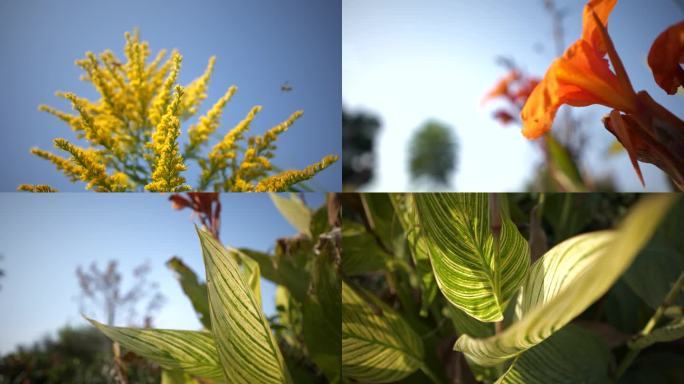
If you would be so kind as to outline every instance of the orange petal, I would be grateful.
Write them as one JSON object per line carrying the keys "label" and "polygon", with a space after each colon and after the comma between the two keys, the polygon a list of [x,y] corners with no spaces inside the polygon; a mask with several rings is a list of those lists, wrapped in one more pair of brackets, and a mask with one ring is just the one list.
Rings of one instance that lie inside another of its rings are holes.
{"label": "orange petal", "polygon": [[614,110],[609,114],[610,124],[617,139],[621,142],[628,154],[633,167],[642,185],[642,186],[646,186],[643,177],[637,158],[637,150],[635,141],[636,137],[633,137],[634,129],[628,127],[619,111]]}
{"label": "orange petal", "polygon": [[684,61],[684,20],[669,27],[656,38],[649,52],[648,59],[648,63],[653,73],[656,83],[669,94],[674,95],[680,86],[684,85],[684,71],[681,66]]}
{"label": "orange petal", "polygon": [[487,93],[481,102],[481,104],[485,104],[489,100],[498,97],[503,96],[507,96],[509,93],[509,88],[510,84],[520,78],[520,74],[517,70],[513,69],[506,76],[499,80],[499,81],[493,89]]}
{"label": "orange petal", "polygon": [[608,19],[617,1],[618,0],[590,0],[585,6],[583,12],[583,29],[581,39],[586,41],[599,52],[606,53],[606,49],[605,44],[599,33],[597,24],[592,14],[592,10],[596,14],[603,25],[607,25]]}
{"label": "orange petal", "polygon": [[564,104],[575,106],[585,106],[593,104],[600,104],[621,110],[634,110],[634,96],[625,93],[620,86],[618,79],[610,70],[608,62],[603,58],[604,54],[596,50],[587,42],[580,39],[567,49],[563,56],[552,63],[544,78],[535,88],[525,104],[521,113],[521,117],[523,124],[523,134],[530,139],[535,139],[550,130],[557,110]]}

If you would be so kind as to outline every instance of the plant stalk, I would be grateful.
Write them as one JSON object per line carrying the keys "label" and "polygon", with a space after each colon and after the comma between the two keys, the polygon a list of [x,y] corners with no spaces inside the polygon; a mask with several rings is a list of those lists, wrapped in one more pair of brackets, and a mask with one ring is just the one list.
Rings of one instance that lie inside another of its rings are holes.
{"label": "plant stalk", "polygon": [[[677,298],[684,287],[684,272],[682,272],[668,293],[659,307],[642,330],[636,337],[637,338],[648,335],[655,327],[665,312],[666,308],[670,306]],[[628,368],[640,353],[641,349],[630,349],[626,356],[622,360],[617,370],[615,377],[616,382],[625,373]]]}

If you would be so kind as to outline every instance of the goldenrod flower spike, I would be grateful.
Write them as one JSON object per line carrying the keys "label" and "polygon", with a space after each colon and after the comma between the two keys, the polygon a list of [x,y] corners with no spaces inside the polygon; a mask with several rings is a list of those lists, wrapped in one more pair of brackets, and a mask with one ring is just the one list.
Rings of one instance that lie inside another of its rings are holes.
{"label": "goldenrod flower spike", "polygon": [[186,119],[197,114],[199,104],[205,100],[207,96],[208,83],[212,74],[216,59],[213,55],[209,60],[207,67],[203,75],[196,79],[186,87],[186,93],[183,101],[182,118]]}
{"label": "goldenrod flower spike", "polygon": [[39,185],[25,184],[21,184],[17,189],[18,191],[35,192],[58,192],[58,190],[48,185]]}
{"label": "goldenrod flower spike", "polygon": [[291,170],[285,171],[280,174],[268,177],[259,182],[254,189],[255,192],[279,192],[286,191],[295,184],[302,181],[310,179],[318,173],[334,163],[338,160],[338,156],[330,155],[325,157],[319,162],[311,165],[302,170]]}
{"label": "goldenrod flower spike", "polygon": [[154,135],[152,145],[156,156],[156,160],[152,177],[152,182],[145,186],[146,190],[154,192],[179,192],[192,189],[187,185],[185,185],[185,178],[179,174],[187,169],[180,154],[177,140],[180,133],[180,121],[178,117],[183,93],[183,87],[176,86],[173,102],[168,107],[158,126]]}
{"label": "goldenrod flower spike", "polygon": [[69,180],[73,182],[80,180],[82,171],[80,167],[68,159],[59,156],[52,153],[48,151],[42,150],[38,148],[32,148],[31,153],[35,155],[51,162],[58,170],[62,171]]}
{"label": "goldenrod flower spike", "polygon": [[119,184],[120,179],[113,179],[107,175],[105,167],[102,163],[101,159],[94,151],[90,151],[76,146],[64,139],[58,138],[54,140],[54,146],[71,154],[74,162],[78,167],[76,172],[78,172],[81,180],[87,183],[86,189],[94,189],[103,192],[120,192],[127,190],[127,185]]}
{"label": "goldenrod flower spike", "polygon": [[175,83],[179,72],[182,59],[182,57],[178,52],[174,52],[172,59],[173,66],[169,74],[154,98],[149,113],[149,120],[154,127],[159,123],[161,118],[165,111],[171,96],[171,89]]}
{"label": "goldenrod flower spike", "polygon": [[212,107],[205,115],[200,117],[199,123],[191,126],[188,130],[188,134],[189,142],[186,146],[185,151],[186,155],[193,155],[195,151],[208,141],[210,135],[216,131],[220,124],[220,118],[225,107],[237,90],[237,86],[231,86],[227,91]]}

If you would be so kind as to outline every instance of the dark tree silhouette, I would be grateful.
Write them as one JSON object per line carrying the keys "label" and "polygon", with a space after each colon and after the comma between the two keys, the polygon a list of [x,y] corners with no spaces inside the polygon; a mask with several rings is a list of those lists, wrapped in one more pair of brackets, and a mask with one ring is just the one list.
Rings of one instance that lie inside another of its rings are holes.
{"label": "dark tree silhouette", "polygon": [[458,146],[456,137],[451,128],[441,123],[434,121],[430,121],[426,123],[415,133],[410,142],[409,153],[409,165],[411,178],[415,181],[425,180],[446,186],[450,185],[450,177],[457,167],[457,156]]}
{"label": "dark tree silhouette", "polygon": [[374,116],[364,113],[351,113],[347,112],[343,109],[342,115],[343,133],[343,188],[346,190],[354,190],[370,181],[373,177],[375,165],[375,156],[374,152],[375,142],[375,138],[380,128],[380,121]]}

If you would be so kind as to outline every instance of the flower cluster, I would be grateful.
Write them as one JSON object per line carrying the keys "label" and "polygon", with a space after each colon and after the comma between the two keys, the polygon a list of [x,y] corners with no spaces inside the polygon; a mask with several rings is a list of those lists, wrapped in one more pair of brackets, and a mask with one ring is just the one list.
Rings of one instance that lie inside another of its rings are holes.
{"label": "flower cluster", "polygon": [[[211,56],[205,73],[184,87],[177,84],[182,58],[175,50],[167,59],[167,50],[161,50],[151,61],[148,42],[140,41],[138,32],[125,34],[124,61],[119,60],[112,51],[107,50],[98,55],[88,52],[85,59],[75,61],[84,71],[82,79],[93,84],[100,96],[99,100],[91,101],[67,92],[57,92],[57,96],[67,99],[72,104],[75,114],[66,113],[49,106],[40,105],[39,109],[53,115],[70,126],[78,138],[87,142],[88,147],[81,147],[64,139],[55,139],[55,148],[66,152],[67,157],[34,147],[31,153],[49,161],[72,182],[84,181],[87,189],[98,191],[126,191],[145,190],[159,192],[178,192],[193,189],[182,174],[188,169],[187,160],[194,160],[202,171],[196,190],[231,191],[280,191],[301,189],[296,184],[311,178],[337,160],[337,156],[330,156],[302,170],[285,170],[281,172],[272,163],[278,135],[284,132],[303,114],[298,110],[284,122],[272,128],[262,135],[245,136],[261,106],[254,107],[243,121],[227,132],[221,141],[208,148],[210,136],[219,129],[222,111],[238,89],[232,85],[209,111],[187,129],[187,140],[181,145],[181,123],[198,114],[200,104],[207,98],[208,83],[215,65],[216,58]],[[56,191],[52,187],[41,185],[23,185],[18,189],[28,191]]]}
{"label": "flower cluster", "polygon": [[[589,0],[584,9],[582,35],[557,59],[552,63],[543,79],[534,89],[522,110],[523,134],[530,139],[536,139],[550,130],[557,111],[564,104],[577,107],[599,104],[613,108],[612,112],[604,119],[604,125],[623,145],[642,184],[643,180],[637,160],[654,164],[668,174],[678,188],[684,190],[684,122],[679,118],[654,101],[645,91],[635,92],[619,56],[607,31],[607,21],[618,0]],[[672,26],[657,38],[649,53],[649,63],[657,83],[669,94],[675,93],[684,80],[684,72],[681,67],[681,55],[684,50],[684,21]]]}

